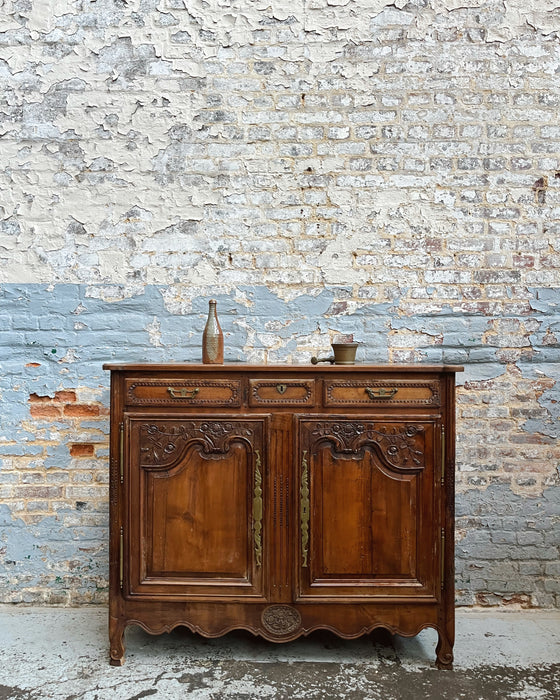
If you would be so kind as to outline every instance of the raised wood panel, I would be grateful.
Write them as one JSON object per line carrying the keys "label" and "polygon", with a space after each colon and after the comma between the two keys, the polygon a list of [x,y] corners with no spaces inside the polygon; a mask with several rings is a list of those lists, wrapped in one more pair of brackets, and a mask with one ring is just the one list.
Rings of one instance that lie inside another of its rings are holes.
{"label": "raised wood panel", "polygon": [[247,526],[251,521],[248,485],[252,483],[250,458],[245,447],[238,443],[233,445],[225,455],[204,456],[198,446],[190,447],[176,467],[163,473],[145,472],[143,488],[146,502],[143,541],[146,558],[145,578],[164,577],[182,577],[189,579],[214,577],[220,579],[231,577],[248,580],[250,535]]}
{"label": "raised wood panel", "polygon": [[169,418],[151,421],[135,418],[128,420],[130,476],[132,491],[140,508],[132,510],[129,544],[131,555],[130,594],[202,596],[259,595],[262,582],[263,517],[262,512],[265,449],[263,420],[233,420],[229,417],[221,420]]}
{"label": "raised wood panel", "polygon": [[439,576],[431,553],[438,548],[438,521],[427,516],[434,508],[433,483],[433,423],[374,422],[340,418],[335,420],[302,420],[299,427],[301,493],[308,494],[308,516],[305,503],[300,505],[303,550],[297,548],[300,571],[300,598],[341,595],[358,597],[388,595],[398,589],[400,596],[435,596]]}
{"label": "raised wood panel", "polygon": [[416,474],[394,474],[382,466],[371,449],[365,448],[363,458],[336,455],[324,445],[314,458],[311,473],[311,551],[310,564],[313,580],[350,579],[362,586],[369,579],[372,585],[376,579],[412,579],[415,575],[417,548],[417,494],[418,486]]}

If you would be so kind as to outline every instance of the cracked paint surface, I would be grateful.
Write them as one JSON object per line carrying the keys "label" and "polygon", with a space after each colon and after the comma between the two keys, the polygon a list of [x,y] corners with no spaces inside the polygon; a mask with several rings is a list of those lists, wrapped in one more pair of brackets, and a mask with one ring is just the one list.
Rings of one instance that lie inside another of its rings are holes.
{"label": "cracked paint surface", "polygon": [[[0,403],[0,496],[4,505],[0,549],[0,573],[8,601],[73,603],[103,601],[106,591],[108,377],[100,369],[105,360],[199,361],[207,297],[217,297],[228,361],[307,362],[312,355],[326,353],[336,333],[352,333],[360,342],[359,362],[443,362],[465,364],[458,394],[458,507],[467,509],[460,527],[461,556],[476,568],[459,568],[457,587],[462,604],[546,606],[558,604],[560,570],[546,553],[558,550],[558,494],[560,474],[558,365],[559,353],[560,85],[559,0],[256,0],[0,0]],[[506,513],[490,526],[486,510],[515,503],[518,518]],[[537,531],[539,504],[549,531]]]}

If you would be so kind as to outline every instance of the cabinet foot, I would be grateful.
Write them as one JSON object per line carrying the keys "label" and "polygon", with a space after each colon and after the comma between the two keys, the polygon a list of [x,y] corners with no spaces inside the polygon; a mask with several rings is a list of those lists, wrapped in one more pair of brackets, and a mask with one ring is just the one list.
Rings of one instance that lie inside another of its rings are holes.
{"label": "cabinet foot", "polygon": [[446,634],[438,629],[438,642],[436,648],[436,665],[438,669],[445,670],[452,670],[453,666],[453,646]]}
{"label": "cabinet foot", "polygon": [[124,641],[124,637],[125,625],[120,621],[110,616],[109,625],[110,655],[110,665],[115,666],[122,666],[124,663],[125,648]]}

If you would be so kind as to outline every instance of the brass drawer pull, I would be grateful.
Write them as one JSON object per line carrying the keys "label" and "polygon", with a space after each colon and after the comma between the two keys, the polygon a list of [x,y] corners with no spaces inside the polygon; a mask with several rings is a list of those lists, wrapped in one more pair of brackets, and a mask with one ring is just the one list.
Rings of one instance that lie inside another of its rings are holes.
{"label": "brass drawer pull", "polygon": [[365,391],[370,399],[370,400],[379,399],[390,399],[397,393],[398,389],[396,388],[387,389],[383,388],[375,389],[366,387]]}
{"label": "brass drawer pull", "polygon": [[178,390],[172,387],[168,387],[167,390],[172,398],[184,398],[191,399],[196,397],[199,392],[199,388],[195,388],[191,390],[184,388]]}

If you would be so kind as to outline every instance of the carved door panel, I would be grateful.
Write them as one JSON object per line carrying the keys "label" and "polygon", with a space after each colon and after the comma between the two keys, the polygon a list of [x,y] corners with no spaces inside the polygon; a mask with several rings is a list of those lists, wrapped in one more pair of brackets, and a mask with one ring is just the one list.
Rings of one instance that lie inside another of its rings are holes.
{"label": "carved door panel", "polygon": [[297,553],[298,599],[330,599],[340,601],[341,597],[403,597],[433,601],[438,593],[439,570],[436,563],[440,547],[439,507],[434,494],[434,422],[428,421],[404,423],[386,418],[379,422],[366,419],[329,417],[325,419],[301,419],[298,423],[298,443],[300,514],[300,540]]}
{"label": "carved door panel", "polygon": [[263,589],[264,546],[268,537],[263,518],[263,495],[266,481],[265,418],[245,417],[125,416],[125,443],[130,469],[130,498],[124,550],[129,559],[130,580],[124,583],[124,591],[134,596],[143,595],[185,598],[226,599],[251,596],[261,598]]}

